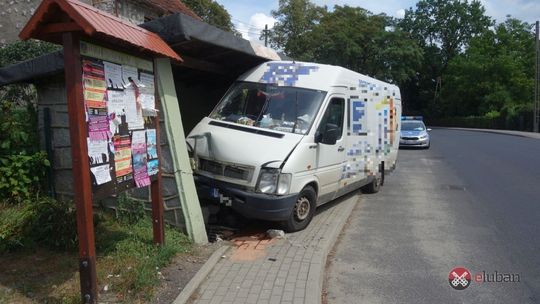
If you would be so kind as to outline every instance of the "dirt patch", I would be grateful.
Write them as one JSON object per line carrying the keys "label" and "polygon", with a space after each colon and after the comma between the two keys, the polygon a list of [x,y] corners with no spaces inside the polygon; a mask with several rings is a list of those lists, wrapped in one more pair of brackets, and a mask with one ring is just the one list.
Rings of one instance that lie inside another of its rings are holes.
{"label": "dirt patch", "polygon": [[176,257],[170,265],[162,270],[161,285],[155,290],[154,299],[149,303],[162,304],[168,304],[172,303],[183,289],[208,259],[222,244],[221,242],[198,246],[193,249],[193,253]]}

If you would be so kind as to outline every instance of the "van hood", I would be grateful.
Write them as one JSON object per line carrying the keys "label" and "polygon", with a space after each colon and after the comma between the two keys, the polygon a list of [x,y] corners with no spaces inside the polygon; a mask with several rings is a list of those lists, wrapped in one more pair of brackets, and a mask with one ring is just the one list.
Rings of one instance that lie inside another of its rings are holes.
{"label": "van hood", "polygon": [[257,174],[261,165],[278,168],[303,137],[303,135],[275,131],[216,120],[205,117],[188,135],[187,140],[191,147],[195,149],[198,157],[220,162],[252,167]]}

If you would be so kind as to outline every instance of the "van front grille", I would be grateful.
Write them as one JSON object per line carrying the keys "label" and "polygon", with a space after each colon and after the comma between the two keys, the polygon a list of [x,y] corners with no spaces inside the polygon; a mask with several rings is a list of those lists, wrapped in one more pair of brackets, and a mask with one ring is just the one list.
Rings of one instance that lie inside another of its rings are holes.
{"label": "van front grille", "polygon": [[253,169],[249,167],[227,164],[215,161],[199,158],[199,170],[211,173],[215,175],[223,176],[235,179],[243,180],[248,182],[251,180]]}

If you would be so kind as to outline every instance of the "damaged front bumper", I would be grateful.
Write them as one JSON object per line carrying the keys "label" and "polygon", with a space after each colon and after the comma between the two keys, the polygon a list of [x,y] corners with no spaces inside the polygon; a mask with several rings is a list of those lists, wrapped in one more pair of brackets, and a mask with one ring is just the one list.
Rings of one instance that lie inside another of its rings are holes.
{"label": "damaged front bumper", "polygon": [[236,185],[216,180],[203,176],[194,174],[194,178],[198,196],[201,201],[209,202],[228,206],[240,214],[247,218],[271,221],[280,221],[287,220],[292,213],[298,194],[280,195],[272,195],[252,192],[240,188]]}

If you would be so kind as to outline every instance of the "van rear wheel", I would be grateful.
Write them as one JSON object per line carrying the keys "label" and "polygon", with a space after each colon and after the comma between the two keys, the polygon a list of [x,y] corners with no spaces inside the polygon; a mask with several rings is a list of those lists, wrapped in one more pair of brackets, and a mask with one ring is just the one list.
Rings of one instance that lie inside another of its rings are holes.
{"label": "van rear wheel", "polygon": [[287,232],[293,232],[302,230],[306,228],[311,221],[314,215],[316,207],[316,192],[311,186],[307,186],[300,192],[298,196],[290,216],[289,215],[289,219],[283,222],[284,230]]}
{"label": "van rear wheel", "polygon": [[380,188],[382,185],[384,181],[384,166],[383,164],[379,164],[379,169],[373,180],[368,184],[361,188],[364,193],[373,194],[379,192]]}

